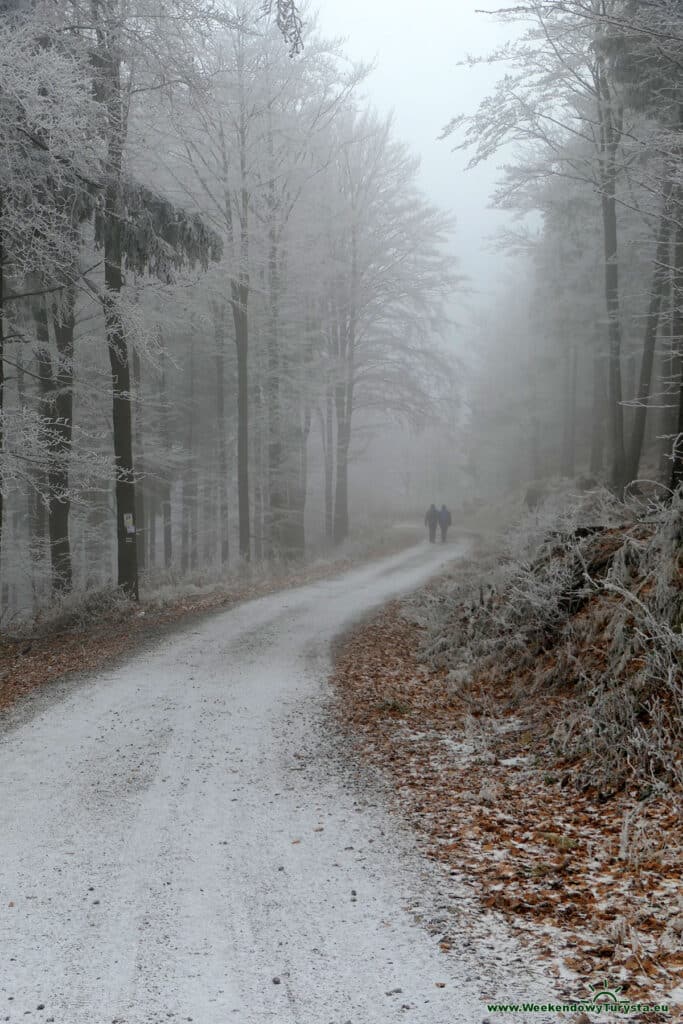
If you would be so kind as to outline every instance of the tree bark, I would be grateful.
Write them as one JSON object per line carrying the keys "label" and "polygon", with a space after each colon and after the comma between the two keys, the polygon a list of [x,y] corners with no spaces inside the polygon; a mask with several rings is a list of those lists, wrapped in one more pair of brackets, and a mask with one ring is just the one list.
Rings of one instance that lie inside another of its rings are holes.
{"label": "tree bark", "polygon": [[333,389],[330,384],[327,389],[325,411],[325,429],[324,433],[325,439],[324,464],[325,480],[324,486],[325,502],[325,535],[328,541],[332,541],[333,537],[334,507],[333,499],[334,481],[334,394]]}
{"label": "tree bark", "polygon": [[147,507],[148,567],[152,571],[156,566],[157,528],[158,500],[158,490],[156,486],[150,491]]}
{"label": "tree bark", "polygon": [[215,359],[216,379],[216,419],[218,435],[218,482],[218,498],[217,507],[219,522],[220,565],[225,568],[229,563],[229,519],[228,490],[228,468],[225,399],[225,307],[221,304],[219,308],[214,310],[215,339],[216,347]]}
{"label": "tree bark", "polygon": [[[132,423],[129,360],[123,325],[115,302],[108,298],[105,307],[105,317],[112,382],[113,439],[116,471],[115,492],[117,519],[117,583],[128,596],[135,600],[139,600],[139,592],[135,516],[135,488],[132,437]],[[105,281],[108,291],[114,295],[119,295],[122,286],[121,255],[115,240],[111,239],[105,246]]]}
{"label": "tree bark", "polygon": [[617,172],[616,161],[619,143],[621,111],[615,104],[603,59],[599,58],[597,77],[598,101],[598,114],[600,130],[602,163],[600,184],[604,258],[604,288],[609,344],[608,375],[608,410],[612,456],[611,474],[613,487],[618,494],[622,494],[625,483],[624,421],[622,400],[621,353],[622,342],[621,331],[618,259],[618,229],[616,199]]}
{"label": "tree bark", "polygon": [[575,471],[576,443],[576,399],[578,364],[578,348],[575,341],[569,345],[565,344],[565,376],[564,389],[565,393],[563,427],[561,472],[564,477],[573,478]]}
{"label": "tree bark", "polygon": [[249,450],[248,349],[248,325],[246,307],[248,292],[246,286],[233,285],[232,311],[235,329],[235,339],[237,355],[237,375],[238,437],[237,441],[238,467],[238,497],[239,541],[240,555],[244,561],[250,561],[250,511],[249,488]]}
{"label": "tree bark", "polygon": [[593,356],[593,382],[591,444],[589,468],[591,475],[598,476],[603,472],[604,464],[604,446],[605,436],[604,432],[606,405],[607,398],[606,391],[605,355],[598,341]]}
{"label": "tree bark", "polygon": [[294,510],[295,516],[292,547],[294,556],[300,559],[305,557],[306,542],[305,525],[305,515],[308,485],[308,443],[311,426],[311,414],[310,407],[306,404],[303,411],[299,442],[298,465],[298,477],[297,498]]}
{"label": "tree bark", "polygon": [[105,102],[108,118],[107,160],[108,182],[105,191],[103,216],[105,297],[104,302],[105,324],[112,380],[113,441],[116,473],[115,488],[117,530],[117,583],[130,598],[138,601],[139,593],[135,515],[135,496],[129,354],[124,324],[119,310],[119,299],[123,287],[121,225],[123,210],[121,191],[125,129],[124,100],[121,87],[121,60],[112,48],[114,44],[107,34],[115,30],[98,20],[97,30],[100,47],[98,58],[102,78],[98,89]]}
{"label": "tree bark", "polygon": [[194,463],[194,449],[195,385],[194,344],[191,340],[188,373],[188,385],[186,397],[189,411],[185,448],[188,458],[183,477],[182,498],[183,504],[181,538],[181,571],[185,574],[190,570],[194,570],[197,566],[197,478]]}
{"label": "tree bark", "polygon": [[58,435],[56,457],[48,475],[49,485],[49,510],[48,522],[52,560],[53,581],[56,589],[71,590],[73,580],[72,561],[69,534],[69,524],[71,503],[69,493],[69,462],[72,446],[73,418],[73,374],[75,311],[75,288],[73,284],[66,286],[64,301],[60,309],[55,303],[53,310],[54,331],[57,350],[57,367],[55,377],[55,398],[54,403],[55,429]]}
{"label": "tree bark", "polygon": [[254,555],[257,562],[272,555],[268,534],[267,511],[268,479],[267,426],[264,430],[263,416],[264,412],[263,391],[260,370],[256,375],[256,380],[251,388],[251,407],[253,411],[254,429],[251,443],[253,491],[253,505],[252,528]]}
{"label": "tree bark", "polygon": [[333,530],[333,539],[336,544],[340,543],[347,538],[349,530],[348,483],[348,457],[350,437],[350,412],[347,401],[347,388],[345,384],[339,384],[335,390],[336,426],[337,433],[336,456],[336,473]]}
{"label": "tree bark", "polygon": [[608,325],[609,356],[608,361],[608,411],[610,426],[612,457],[612,466],[611,471],[612,483],[617,493],[622,493],[625,482],[624,428],[623,417],[621,368],[621,335],[617,251],[617,226],[614,184],[613,178],[610,193],[602,196],[602,206],[604,237],[605,275],[605,295]]}
{"label": "tree bark", "polygon": [[677,204],[677,220],[674,239],[673,280],[673,305],[672,344],[679,357],[680,375],[678,393],[678,406],[676,432],[673,448],[673,460],[670,483],[671,490],[676,491],[683,481],[683,359],[681,359],[681,350],[683,343],[683,227],[680,222],[680,212],[681,204]]}
{"label": "tree bark", "polygon": [[[4,327],[4,240],[2,234],[3,200],[2,194],[0,191],[0,458],[4,450],[4,425],[5,386],[4,357],[5,332]],[[3,488],[0,484],[0,570],[2,566],[2,548],[4,536],[4,499]]]}
{"label": "tree bark", "polygon": [[354,394],[355,352],[358,311],[359,274],[358,267],[356,210],[352,200],[351,214],[350,246],[351,250],[348,307],[344,335],[339,334],[342,378],[335,386],[335,397],[337,438],[336,451],[336,475],[333,535],[334,542],[339,543],[348,537],[349,530],[348,475],[348,456],[350,444]]}
{"label": "tree bark", "polygon": [[280,378],[281,372],[279,342],[279,288],[277,243],[275,237],[275,228],[271,223],[268,268],[269,292],[269,313],[267,369],[268,429],[268,480],[269,502],[268,527],[269,545],[272,553],[276,556],[283,554],[283,534],[286,528],[287,506],[283,466],[282,420],[280,404]]}
{"label": "tree bark", "polygon": [[659,225],[648,311],[645,329],[636,407],[625,475],[626,483],[635,480],[638,474],[645,432],[647,413],[650,398],[652,375],[662,300],[668,270],[671,224],[671,202],[673,183],[670,178],[665,182],[661,215]]}
{"label": "tree bark", "polygon": [[[172,497],[172,476],[170,466],[164,472],[162,487],[161,506],[163,529],[164,569],[170,569],[173,562]],[[171,450],[170,430],[166,373],[166,357],[162,354],[161,366],[159,380],[159,394],[161,414],[161,425],[162,437],[166,459],[170,458]]]}
{"label": "tree bark", "polygon": [[135,436],[138,470],[140,477],[137,481],[135,495],[136,517],[136,537],[138,570],[144,572],[147,566],[147,533],[145,527],[145,497],[142,480],[145,471],[144,448],[144,419],[141,389],[141,366],[138,353],[134,351],[132,357],[133,382],[135,390]]}
{"label": "tree bark", "polygon": [[73,346],[75,298],[74,286],[67,287],[63,306],[55,303],[52,310],[57,352],[55,365],[50,352],[48,314],[43,300],[33,308],[38,346],[36,352],[39,382],[41,415],[50,423],[53,436],[49,452],[49,468],[44,482],[51,569],[51,587],[54,592],[69,591],[72,585],[72,563],[69,536],[70,499],[69,494],[69,460],[72,438],[73,382]]}

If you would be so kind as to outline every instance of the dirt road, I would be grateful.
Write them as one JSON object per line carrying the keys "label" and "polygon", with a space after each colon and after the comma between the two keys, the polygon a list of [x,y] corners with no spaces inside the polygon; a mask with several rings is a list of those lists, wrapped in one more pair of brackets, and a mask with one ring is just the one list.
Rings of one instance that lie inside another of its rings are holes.
{"label": "dirt road", "polygon": [[40,697],[35,713],[5,730],[0,740],[0,952],[0,1021],[42,1020],[65,1024],[142,1024],[189,1021],[199,1024],[375,1024],[406,1020],[418,1024],[470,1024],[492,1019],[482,998],[510,1001],[542,995],[543,980],[496,923],[471,930],[465,917],[448,919],[460,934],[450,955],[440,952],[436,936],[417,923],[408,905],[429,916],[448,893],[442,876],[426,878],[412,840],[383,809],[381,793],[371,779],[361,783],[345,765],[340,743],[331,737],[325,709],[330,639],[348,623],[390,597],[417,586],[459,551],[456,545],[422,546],[331,580],[269,596],[213,617],[58,695]]}

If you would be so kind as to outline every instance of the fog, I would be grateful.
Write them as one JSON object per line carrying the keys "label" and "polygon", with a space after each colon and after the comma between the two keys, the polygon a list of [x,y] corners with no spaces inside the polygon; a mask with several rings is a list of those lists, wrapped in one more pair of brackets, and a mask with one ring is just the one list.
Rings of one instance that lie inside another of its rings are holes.
{"label": "fog", "polygon": [[490,252],[490,241],[506,218],[489,206],[496,179],[495,161],[467,174],[464,170],[468,157],[453,151],[458,138],[439,141],[444,127],[457,113],[472,113],[500,76],[500,67],[487,65],[471,68],[461,66],[468,56],[485,56],[512,36],[510,26],[501,26],[493,16],[482,13],[482,4],[471,0],[450,4],[434,0],[421,4],[419,18],[390,2],[364,3],[360,0],[325,0],[317,5],[321,29],[344,37],[346,50],[353,59],[370,62],[374,68],[363,88],[368,100],[380,110],[393,113],[397,134],[408,143],[421,160],[420,182],[425,194],[442,208],[454,211],[457,227],[452,249],[475,290],[487,290],[500,273],[500,258]]}
{"label": "fog", "polygon": [[[94,9],[73,0],[63,5],[13,2],[2,6],[2,110],[2,407],[1,600],[4,615],[35,614],[65,594],[120,586],[131,597],[340,554],[386,534],[394,520],[421,523],[429,503],[446,504],[462,524],[503,499],[517,502],[556,479],[603,481],[620,493],[642,476],[666,486],[678,478],[680,334],[677,143],[671,84],[652,65],[659,60],[678,68],[674,30],[657,4],[661,38],[673,40],[653,60],[651,27],[624,4],[609,23],[571,3],[556,11],[534,2],[505,17],[479,13],[474,2],[424,3],[413,13],[388,3],[325,0],[316,8],[251,0],[219,4],[141,0],[129,9],[109,0]],[[614,59],[615,31],[632,64]]]}

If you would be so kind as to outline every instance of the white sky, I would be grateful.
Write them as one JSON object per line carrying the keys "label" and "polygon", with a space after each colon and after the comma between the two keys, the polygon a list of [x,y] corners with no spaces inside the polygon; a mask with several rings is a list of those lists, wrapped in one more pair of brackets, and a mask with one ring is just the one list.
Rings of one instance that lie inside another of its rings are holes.
{"label": "white sky", "polygon": [[457,113],[472,113],[502,72],[500,67],[457,68],[457,63],[469,54],[482,55],[509,37],[510,27],[496,24],[492,18],[475,11],[488,5],[482,0],[312,0],[319,13],[319,28],[324,36],[345,36],[348,55],[355,60],[375,61],[376,67],[363,89],[371,103],[382,112],[394,111],[396,133],[422,159],[421,182],[426,195],[435,203],[454,212],[457,220],[456,248],[460,271],[468,275],[477,289],[489,290],[501,268],[502,257],[485,253],[485,240],[502,221],[502,215],[486,208],[496,175],[495,162],[465,173],[466,153],[452,151],[453,141],[436,141],[444,125]]}

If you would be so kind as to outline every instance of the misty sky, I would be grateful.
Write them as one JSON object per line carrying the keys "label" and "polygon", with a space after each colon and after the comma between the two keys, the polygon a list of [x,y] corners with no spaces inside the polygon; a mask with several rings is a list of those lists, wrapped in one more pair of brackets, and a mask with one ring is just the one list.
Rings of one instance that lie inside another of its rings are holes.
{"label": "misty sky", "polygon": [[436,141],[444,125],[457,113],[472,113],[500,75],[501,67],[468,69],[456,66],[467,54],[484,54],[509,36],[510,27],[498,25],[489,16],[476,13],[477,8],[488,6],[480,0],[419,0],[418,4],[391,0],[313,0],[319,12],[319,27],[325,35],[344,35],[350,58],[376,62],[376,68],[364,87],[367,97],[382,112],[394,111],[397,134],[422,158],[421,185],[431,200],[455,213],[458,225],[456,245],[461,271],[469,275],[477,289],[488,289],[503,257],[485,253],[485,239],[501,222],[501,215],[486,208],[496,174],[495,163],[464,173],[465,153],[452,151],[452,141]]}

